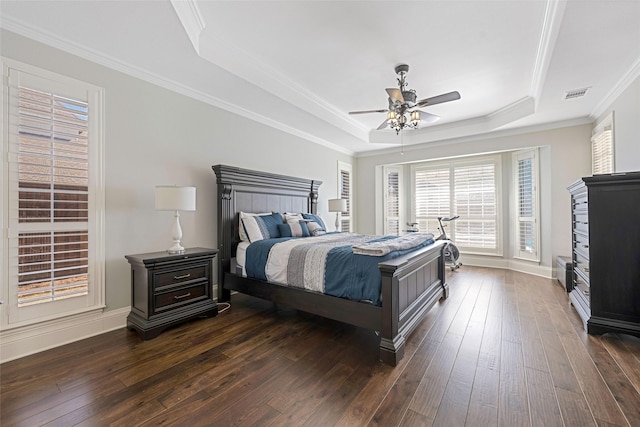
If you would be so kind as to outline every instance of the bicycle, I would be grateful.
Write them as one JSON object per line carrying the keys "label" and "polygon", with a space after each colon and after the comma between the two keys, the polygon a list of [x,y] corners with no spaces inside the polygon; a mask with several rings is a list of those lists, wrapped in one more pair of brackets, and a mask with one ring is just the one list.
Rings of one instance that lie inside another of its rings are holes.
{"label": "bicycle", "polygon": [[459,218],[459,215],[451,217],[437,217],[439,224],[439,229],[441,230],[441,234],[434,240],[442,240],[447,242],[444,248],[444,259],[445,263],[450,267],[451,271],[458,269],[462,264],[459,260],[460,253],[458,249],[453,242],[446,234],[445,225],[441,222],[449,222],[454,221]]}

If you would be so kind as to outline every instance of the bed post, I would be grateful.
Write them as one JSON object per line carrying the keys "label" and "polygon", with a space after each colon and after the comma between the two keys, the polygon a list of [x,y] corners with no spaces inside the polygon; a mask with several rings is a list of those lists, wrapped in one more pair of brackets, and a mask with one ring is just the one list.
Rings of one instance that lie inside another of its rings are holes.
{"label": "bed post", "polygon": [[217,176],[217,205],[218,225],[217,229],[218,245],[218,255],[217,259],[218,267],[218,302],[229,301],[231,292],[223,287],[225,272],[230,271],[231,265],[231,257],[234,219],[231,194],[233,187],[231,183],[226,183],[222,182],[222,171],[223,165],[217,165],[212,167]]}
{"label": "bed post", "polygon": [[322,182],[323,181],[313,180],[312,179],[309,197],[309,201],[308,212],[313,214],[317,214],[318,189]]}
{"label": "bed post", "polygon": [[381,264],[379,266],[381,274],[381,297],[383,304],[382,329],[380,332],[380,359],[383,363],[394,366],[403,358],[405,341],[404,336],[399,333],[399,307],[397,277],[393,276],[397,268]]}

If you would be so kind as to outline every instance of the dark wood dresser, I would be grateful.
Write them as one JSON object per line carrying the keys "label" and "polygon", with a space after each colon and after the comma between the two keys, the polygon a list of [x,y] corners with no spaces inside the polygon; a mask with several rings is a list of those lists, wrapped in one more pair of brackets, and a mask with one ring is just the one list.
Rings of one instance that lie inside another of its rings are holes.
{"label": "dark wood dresser", "polygon": [[591,334],[618,332],[640,336],[640,172],[622,174],[608,174],[582,178],[568,187],[571,194],[573,235],[573,289],[568,296],[585,324],[586,331]]}
{"label": "dark wood dresser", "polygon": [[124,256],[131,265],[132,310],[127,318],[127,327],[138,332],[143,340],[152,339],[168,327],[199,316],[215,316],[218,310],[216,302],[212,300],[212,285],[213,275],[212,262],[218,251],[214,249],[191,248],[180,254],[169,254],[165,252],[159,252]]}

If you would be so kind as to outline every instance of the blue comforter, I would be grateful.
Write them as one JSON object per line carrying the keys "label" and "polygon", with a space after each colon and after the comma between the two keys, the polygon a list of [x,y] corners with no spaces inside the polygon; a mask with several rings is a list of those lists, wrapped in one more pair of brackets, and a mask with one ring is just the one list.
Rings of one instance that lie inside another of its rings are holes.
{"label": "blue comforter", "polygon": [[377,256],[354,254],[351,246],[394,239],[398,236],[370,236],[347,233],[330,233],[326,235],[307,238],[283,238],[262,240],[253,243],[247,247],[245,266],[247,277],[316,291],[338,297],[361,301],[367,301],[380,306],[381,278],[378,266],[380,262],[400,256],[433,243],[433,238],[428,238],[410,249],[393,251],[383,256]]}

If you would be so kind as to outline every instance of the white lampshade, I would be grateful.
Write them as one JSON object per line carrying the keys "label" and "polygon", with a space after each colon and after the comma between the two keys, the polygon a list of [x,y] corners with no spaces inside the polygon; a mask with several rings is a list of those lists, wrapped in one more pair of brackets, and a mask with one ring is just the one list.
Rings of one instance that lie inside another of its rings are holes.
{"label": "white lampshade", "polygon": [[328,208],[329,212],[346,212],[347,210],[347,200],[345,199],[339,198],[341,199],[332,199],[328,200]]}
{"label": "white lampshade", "polygon": [[174,220],[171,232],[171,236],[174,244],[167,250],[168,253],[175,254],[184,253],[185,249],[181,244],[182,235],[182,231],[179,220],[179,211],[196,211],[196,187],[170,186],[156,186],[155,200],[156,210],[169,210],[174,211]]}
{"label": "white lampshade", "polygon": [[156,186],[155,200],[156,210],[163,210],[196,211],[196,187],[176,186]]}

